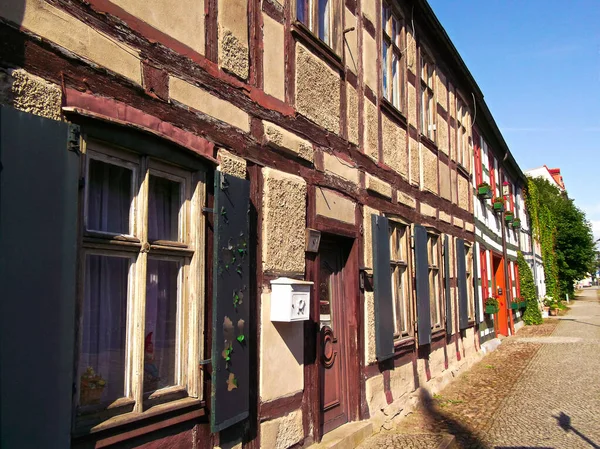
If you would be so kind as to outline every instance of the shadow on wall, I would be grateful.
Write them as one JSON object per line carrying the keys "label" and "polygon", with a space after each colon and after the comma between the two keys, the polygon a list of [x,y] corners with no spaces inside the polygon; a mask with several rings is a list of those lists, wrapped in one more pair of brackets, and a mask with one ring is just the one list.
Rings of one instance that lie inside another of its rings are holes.
{"label": "shadow on wall", "polygon": [[0,105],[5,105],[14,106],[15,91],[14,80],[12,73],[14,69],[18,69],[25,66],[26,51],[25,39],[19,33],[17,28],[21,26],[23,21],[25,10],[25,0],[11,0],[0,2]]}

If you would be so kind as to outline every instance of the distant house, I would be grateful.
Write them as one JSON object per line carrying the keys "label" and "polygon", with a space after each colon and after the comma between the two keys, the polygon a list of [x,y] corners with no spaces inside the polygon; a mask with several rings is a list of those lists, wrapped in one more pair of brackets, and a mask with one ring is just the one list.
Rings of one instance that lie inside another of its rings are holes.
{"label": "distant house", "polygon": [[565,191],[565,186],[563,178],[561,174],[561,168],[550,168],[545,165],[542,166],[537,168],[531,169],[525,171],[525,175],[529,176],[533,178],[542,178],[557,186],[561,191]]}

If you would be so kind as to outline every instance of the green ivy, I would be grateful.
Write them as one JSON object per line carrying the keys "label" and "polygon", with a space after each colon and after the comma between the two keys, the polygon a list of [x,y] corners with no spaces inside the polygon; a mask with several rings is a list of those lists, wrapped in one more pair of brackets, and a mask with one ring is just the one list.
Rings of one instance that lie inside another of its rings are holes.
{"label": "green ivy", "polygon": [[527,301],[527,305],[523,317],[524,322],[528,325],[535,324],[542,324],[543,320],[541,314],[538,303],[537,295],[533,275],[530,267],[525,260],[522,253],[519,250],[517,260],[517,264],[519,272],[521,298]]}
{"label": "green ivy", "polygon": [[547,205],[541,203],[538,189],[536,184],[530,177],[525,194],[525,202],[530,217],[532,232],[534,239],[540,242],[541,248],[547,295],[556,298],[560,298],[561,294],[559,286],[558,271],[558,266],[556,258],[556,247],[555,249],[557,228],[552,212]]}

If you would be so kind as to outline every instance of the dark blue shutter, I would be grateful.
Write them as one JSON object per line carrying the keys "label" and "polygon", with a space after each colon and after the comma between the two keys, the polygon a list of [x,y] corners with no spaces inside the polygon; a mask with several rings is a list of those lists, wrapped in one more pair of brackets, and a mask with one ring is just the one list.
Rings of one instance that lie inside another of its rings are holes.
{"label": "dark blue shutter", "polygon": [[250,259],[253,255],[250,251],[249,226],[250,182],[216,171],[214,192],[214,218],[213,290],[212,379],[211,428],[214,433],[241,421],[249,416],[249,376],[250,364],[249,345],[259,343],[250,341],[250,286],[249,281]]}
{"label": "dark blue shutter", "polygon": [[461,330],[468,328],[468,293],[467,286],[466,263],[465,243],[463,239],[457,239],[456,244],[457,281],[458,283],[459,305],[459,326]]}
{"label": "dark blue shutter", "polygon": [[[72,410],[77,259],[77,238],[79,175],[80,158],[76,152],[68,150],[69,124],[17,111],[7,107],[0,107],[0,372],[0,433],[3,447],[36,448],[70,448]],[[79,139],[75,133],[74,149],[79,149]]]}
{"label": "dark blue shutter", "polygon": [[430,305],[429,282],[429,270],[427,246],[427,231],[422,225],[414,225],[414,232],[415,271],[416,283],[417,307],[418,339],[419,345],[426,345],[431,343],[431,326]]}
{"label": "dark blue shutter", "polygon": [[382,361],[392,357],[394,354],[394,322],[390,259],[389,222],[386,217],[373,214],[371,218],[372,223],[374,278],[374,299],[375,321],[376,347],[376,354],[378,361]]}
{"label": "dark blue shutter", "polygon": [[476,249],[475,243],[472,248],[473,260],[473,272],[472,276],[474,296],[474,303],[475,323],[478,324],[480,315],[479,306],[479,290],[478,279],[479,277],[478,272],[477,255],[479,253]]}
{"label": "dark blue shutter", "polygon": [[449,241],[449,237],[445,235],[444,244],[444,284],[445,290],[446,312],[446,335],[452,335],[452,309],[451,292],[450,279],[451,275],[450,270],[450,260]]}

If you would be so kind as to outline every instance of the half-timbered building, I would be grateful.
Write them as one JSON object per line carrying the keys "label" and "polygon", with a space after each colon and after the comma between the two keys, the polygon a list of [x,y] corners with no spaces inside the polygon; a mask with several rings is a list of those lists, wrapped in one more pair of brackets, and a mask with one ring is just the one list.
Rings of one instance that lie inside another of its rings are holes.
{"label": "half-timbered building", "polygon": [[483,175],[516,211],[523,176],[509,154],[477,85],[437,18],[425,0],[154,0],[13,0],[0,3],[0,278],[2,302],[0,390],[2,443],[9,447],[211,447],[278,448],[306,446],[346,423],[368,420],[376,429],[412,406],[419,386],[437,391],[476,359],[486,322],[479,279],[485,262],[483,286],[496,266],[501,287],[514,293],[516,232],[472,193]]}

